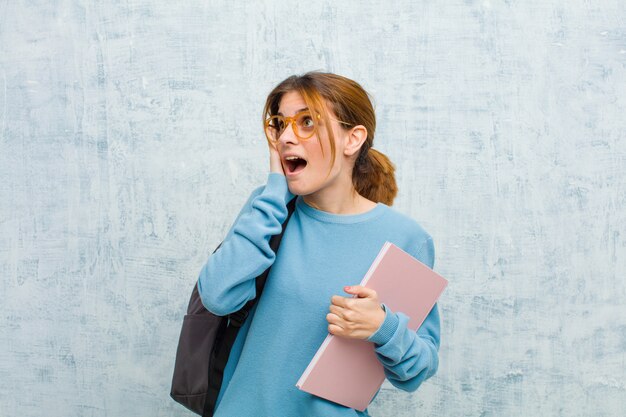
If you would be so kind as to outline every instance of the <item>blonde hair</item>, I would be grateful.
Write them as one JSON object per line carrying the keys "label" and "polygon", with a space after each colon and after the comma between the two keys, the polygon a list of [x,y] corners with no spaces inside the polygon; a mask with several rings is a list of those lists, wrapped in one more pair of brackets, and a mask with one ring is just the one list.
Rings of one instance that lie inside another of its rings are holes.
{"label": "blonde hair", "polygon": [[363,125],[367,130],[368,135],[361,147],[355,161],[352,173],[352,180],[355,190],[364,197],[375,202],[381,202],[391,206],[398,192],[395,176],[395,167],[388,157],[372,147],[376,125],[375,112],[368,93],[357,82],[337,74],[315,71],[311,71],[299,76],[293,75],[280,82],[268,95],[263,111],[263,120],[278,113],[281,98],[286,92],[296,91],[300,94],[313,114],[321,114],[331,146],[331,167],[334,163],[336,155],[335,142],[327,107],[324,100],[331,106],[331,110],[338,119],[348,123],[350,127],[339,125],[345,129],[358,125]]}

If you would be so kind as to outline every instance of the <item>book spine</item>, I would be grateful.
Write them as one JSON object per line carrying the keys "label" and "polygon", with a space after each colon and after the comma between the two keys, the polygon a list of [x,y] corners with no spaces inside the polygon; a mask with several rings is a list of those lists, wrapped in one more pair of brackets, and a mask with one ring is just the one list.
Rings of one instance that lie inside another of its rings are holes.
{"label": "book spine", "polygon": [[302,375],[296,384],[296,388],[297,387],[301,389],[304,385],[309,375],[315,366],[324,351],[334,336],[332,334],[328,334],[320,347],[307,367]]}
{"label": "book spine", "polygon": [[[367,286],[367,283],[371,277],[386,253],[391,246],[391,243],[388,241],[386,241],[375,259],[372,263],[369,269],[360,284],[362,286]],[[352,296],[356,298],[356,295]]]}

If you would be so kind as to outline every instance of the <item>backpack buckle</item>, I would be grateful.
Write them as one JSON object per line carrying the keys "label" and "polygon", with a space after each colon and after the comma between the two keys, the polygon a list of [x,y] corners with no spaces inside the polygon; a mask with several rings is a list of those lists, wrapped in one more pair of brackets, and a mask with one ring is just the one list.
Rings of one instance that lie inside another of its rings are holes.
{"label": "backpack buckle", "polygon": [[244,323],[249,313],[249,312],[244,309],[243,309],[233,313],[232,313],[228,316],[230,321],[230,324],[236,327],[241,328]]}

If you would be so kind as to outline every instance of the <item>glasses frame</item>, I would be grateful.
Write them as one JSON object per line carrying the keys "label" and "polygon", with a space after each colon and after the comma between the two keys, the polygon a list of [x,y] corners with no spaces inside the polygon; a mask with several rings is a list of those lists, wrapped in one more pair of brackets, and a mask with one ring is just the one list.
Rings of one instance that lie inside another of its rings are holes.
{"label": "glasses frame", "polygon": [[[318,125],[315,121],[314,129],[312,133],[308,136],[304,137],[300,135],[297,127],[296,120],[298,117],[304,113],[309,113],[313,119],[313,117],[310,110],[304,110],[297,113],[292,116],[273,115],[265,119],[264,124],[264,130],[267,140],[273,143],[277,143],[288,128],[290,124],[294,133],[299,139],[303,140],[307,140],[311,138],[317,131]],[[285,127],[277,139],[272,139],[268,133],[269,126],[270,120],[276,117],[282,117],[285,123]],[[351,126],[352,123],[347,122],[336,119],[329,116],[330,119],[346,125]],[[317,120],[321,119],[321,115],[317,113]]]}

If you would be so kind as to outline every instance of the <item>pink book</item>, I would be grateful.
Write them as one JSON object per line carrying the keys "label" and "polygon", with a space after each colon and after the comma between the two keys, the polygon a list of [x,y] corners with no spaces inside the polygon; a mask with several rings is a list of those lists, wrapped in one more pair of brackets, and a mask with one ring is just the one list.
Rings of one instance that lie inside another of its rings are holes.
{"label": "pink book", "polygon": [[[366,340],[350,339],[329,334],[323,342],[296,385],[301,390],[351,408],[364,412],[385,379],[384,369],[376,355],[374,343]],[[387,241],[373,262],[360,285],[375,289],[381,302],[386,304],[393,312],[401,312],[409,317],[408,328],[415,331],[419,328],[447,285],[448,281],[421,262],[392,243]]]}

